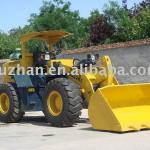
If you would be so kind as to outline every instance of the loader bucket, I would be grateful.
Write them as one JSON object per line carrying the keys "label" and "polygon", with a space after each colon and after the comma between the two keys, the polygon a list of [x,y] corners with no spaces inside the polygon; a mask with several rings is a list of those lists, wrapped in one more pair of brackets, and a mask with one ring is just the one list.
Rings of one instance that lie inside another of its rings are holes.
{"label": "loader bucket", "polygon": [[97,89],[97,90],[91,97],[88,110],[89,116],[90,121],[94,129],[101,130],[120,132],[132,131],[133,130],[149,129],[150,127],[150,84],[135,84],[131,85],[123,85],[109,86],[102,88]]}

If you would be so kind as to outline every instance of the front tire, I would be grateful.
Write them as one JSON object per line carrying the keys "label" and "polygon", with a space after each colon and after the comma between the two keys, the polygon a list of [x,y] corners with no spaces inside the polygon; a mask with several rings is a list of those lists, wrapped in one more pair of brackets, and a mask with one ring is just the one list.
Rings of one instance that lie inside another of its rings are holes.
{"label": "front tire", "polygon": [[16,91],[12,85],[10,84],[1,84],[0,87],[0,121],[6,123],[14,123],[18,122],[22,119],[23,115],[23,113],[20,108],[20,104],[21,105],[17,95]]}
{"label": "front tire", "polygon": [[81,93],[79,88],[76,84],[69,80],[64,78],[58,78],[49,82],[45,90],[43,101],[44,113],[49,123],[50,123],[54,126],[59,127],[67,127],[71,126],[78,120],[80,115],[81,115],[82,103]]}

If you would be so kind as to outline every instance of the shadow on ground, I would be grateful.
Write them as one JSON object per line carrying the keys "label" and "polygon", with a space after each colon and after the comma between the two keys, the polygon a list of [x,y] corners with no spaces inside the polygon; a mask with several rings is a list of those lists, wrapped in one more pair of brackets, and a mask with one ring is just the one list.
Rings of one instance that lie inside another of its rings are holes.
{"label": "shadow on ground", "polygon": [[119,132],[115,131],[117,132],[113,131],[99,130],[94,129],[91,127],[85,127],[87,128],[82,128],[78,130],[92,131],[103,133],[107,133],[118,134],[130,134],[131,132],[131,134],[139,132],[143,131],[141,132],[148,131],[150,130],[148,129],[143,129],[139,131],[129,131],[123,132]]}
{"label": "shadow on ground", "polygon": [[[46,118],[43,116],[25,116],[20,123],[21,124],[30,124],[38,126],[48,126],[46,127],[51,126],[51,124],[47,122]],[[86,123],[89,124],[89,119],[87,118],[80,118],[75,125],[78,124],[82,123]]]}

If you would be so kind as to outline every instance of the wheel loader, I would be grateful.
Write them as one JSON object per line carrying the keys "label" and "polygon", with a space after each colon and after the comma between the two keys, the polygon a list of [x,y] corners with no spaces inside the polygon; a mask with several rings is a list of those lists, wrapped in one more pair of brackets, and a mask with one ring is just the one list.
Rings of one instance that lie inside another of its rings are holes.
{"label": "wheel loader", "polygon": [[[57,43],[61,39],[71,35],[70,33],[62,31],[47,31],[43,32],[35,32],[24,35],[21,39],[22,51],[22,56],[20,60],[13,60],[5,63],[3,67],[8,71],[10,67],[17,68],[17,65],[24,67],[27,72],[29,67],[44,67],[45,75],[38,74],[40,75],[17,74],[15,69],[14,75],[7,74],[3,76],[3,84],[0,85],[0,122],[13,123],[18,122],[22,119],[25,112],[28,111],[43,111],[44,114],[47,120],[52,126],[59,127],[65,127],[72,126],[79,119],[84,101],[87,101],[88,105],[88,109],[89,119],[94,129],[99,130],[111,131],[118,132],[135,131],[143,129],[150,129],[150,84],[130,84],[120,85],[114,75],[112,69],[110,69],[111,61],[108,56],[103,56],[100,58],[101,62],[101,66],[97,66],[98,69],[104,67],[106,71],[105,75],[88,72],[81,75],[73,75],[69,74],[74,66],[80,69],[80,65],[87,66],[90,64],[95,65],[96,63],[93,59],[93,57],[82,60],[70,59],[58,59],[57,60],[53,52],[53,45]],[[48,51],[42,52],[30,52],[25,44],[32,39],[36,39],[45,40],[48,46]],[[55,75],[49,74],[47,70],[51,67],[58,68],[63,66],[66,70],[66,74],[57,74]]]}

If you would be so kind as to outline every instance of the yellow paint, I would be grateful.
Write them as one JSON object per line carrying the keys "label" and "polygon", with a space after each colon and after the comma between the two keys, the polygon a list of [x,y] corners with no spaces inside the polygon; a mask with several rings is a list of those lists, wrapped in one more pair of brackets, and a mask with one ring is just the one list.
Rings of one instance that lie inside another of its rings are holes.
{"label": "yellow paint", "polygon": [[34,93],[35,92],[35,88],[28,88],[28,92],[30,93]]}
{"label": "yellow paint", "polygon": [[[79,85],[81,89],[82,94],[89,104],[88,113],[89,111],[89,118],[94,129],[103,130],[122,132],[134,130],[138,130],[148,128],[150,128],[150,93],[149,95],[150,84],[120,85],[114,75],[112,69],[112,64],[110,58],[107,56],[103,56],[101,59],[101,66],[97,67],[100,72],[101,67],[106,69],[106,74],[102,75],[98,73],[97,74],[91,73],[93,74],[88,73],[81,75],[68,75],[68,78]],[[25,35],[21,38],[22,50],[22,59],[19,61],[11,61],[3,65],[7,68],[10,66],[15,66],[19,64],[25,68],[33,66],[33,56],[26,48],[25,44],[28,40],[33,39],[45,39],[49,46],[50,51],[53,44],[54,44],[62,38],[70,35],[71,34],[66,32],[60,31],[47,31],[45,32],[35,32]],[[60,93],[56,91],[54,91],[49,94],[47,101],[48,111],[54,116],[59,116],[63,109],[63,100]],[[73,65],[73,59],[59,59],[57,60],[50,60],[48,63],[47,68],[54,66],[54,63],[58,63],[60,67],[65,67],[67,73],[71,72]],[[9,108],[8,99],[6,95],[0,95],[0,113],[7,113]],[[14,82],[10,76],[7,75],[3,77],[5,82]]]}
{"label": "yellow paint", "polygon": [[10,106],[10,100],[7,94],[5,93],[1,93],[0,96],[0,114],[3,114],[4,115],[8,113]]}
{"label": "yellow paint", "polygon": [[22,35],[21,41],[22,49],[22,53],[21,66],[24,66],[27,70],[27,67],[29,67],[33,66],[33,55],[31,52],[30,54],[27,48],[26,49],[26,44],[29,40],[34,39],[38,39],[45,40],[47,42],[49,49],[49,51],[53,50],[52,46],[60,40],[60,39],[71,35],[71,33],[66,32],[62,31],[52,30],[51,31],[35,32],[29,33],[23,36]]}
{"label": "yellow paint", "polygon": [[[66,32],[62,31],[52,30],[51,31],[35,32],[29,33],[23,36],[22,35],[21,41],[22,57],[23,58],[19,61],[10,61],[4,64],[4,67],[6,67],[8,72],[8,68],[10,67],[14,67],[18,64],[21,64],[19,65],[25,68],[25,70],[26,72],[28,67],[32,67],[33,65],[33,55],[31,52],[30,54],[27,48],[26,49],[26,44],[29,40],[34,39],[41,39],[46,41],[48,45],[49,49],[49,50],[53,50],[52,47],[54,44],[58,42],[61,38],[66,37],[71,35],[71,33]],[[6,83],[10,82],[14,82],[11,77],[7,73],[4,77],[4,82]],[[62,60],[63,64],[67,65],[68,63],[70,67],[71,66],[73,62],[73,60]]]}
{"label": "yellow paint", "polygon": [[150,128],[150,93],[149,95],[150,84],[135,84],[131,85],[123,85],[109,86],[101,88],[98,89],[92,96],[90,100],[89,107],[88,112],[89,110],[89,117],[93,127],[96,129],[101,130],[105,130],[121,132],[136,130],[146,129]]}
{"label": "yellow paint", "polygon": [[49,95],[47,100],[47,104],[49,113],[56,117],[57,115],[58,117],[61,113],[63,109],[63,102],[62,97],[60,93],[56,91],[52,91]]}
{"label": "yellow paint", "polygon": [[64,67],[62,66],[66,67],[67,67],[67,66],[71,68],[73,65],[73,59],[59,59],[55,60],[50,60],[48,63],[49,66],[52,67],[53,67],[53,64],[56,63],[60,63],[60,67]]}
{"label": "yellow paint", "polygon": [[[18,60],[14,61],[10,61],[6,62],[3,66],[4,69],[5,67],[6,70],[3,69],[4,73],[6,72],[6,74],[3,78],[3,82],[5,83],[14,82],[14,81],[10,75],[9,77],[9,71],[10,73],[11,67],[12,67],[16,68],[19,63],[20,65],[20,61]],[[15,70],[14,69],[14,71],[15,71]],[[13,71],[13,73],[14,73],[14,72]]]}
{"label": "yellow paint", "polygon": [[46,40],[49,45],[50,48],[52,46],[56,43],[62,38],[72,35],[73,34],[64,31],[50,30],[51,31],[36,32],[32,32],[27,34],[23,36],[22,35],[21,42],[22,43],[24,43],[30,40],[31,39],[39,39]]}

